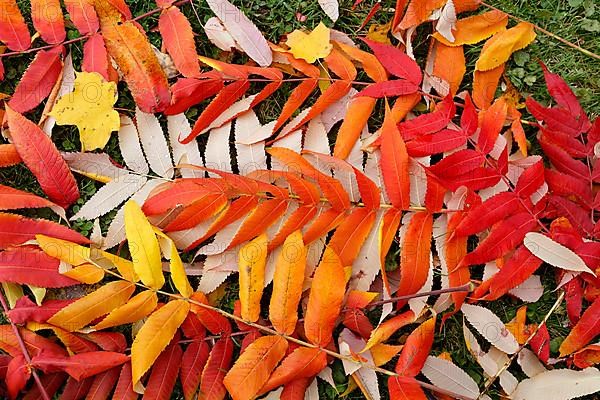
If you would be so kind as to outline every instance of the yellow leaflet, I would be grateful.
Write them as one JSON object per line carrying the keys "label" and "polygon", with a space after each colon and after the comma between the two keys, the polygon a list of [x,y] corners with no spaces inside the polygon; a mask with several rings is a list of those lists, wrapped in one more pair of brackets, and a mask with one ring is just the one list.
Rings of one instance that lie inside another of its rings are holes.
{"label": "yellow leaflet", "polygon": [[85,264],[91,259],[91,251],[89,248],[64,240],[37,234],[36,239],[41,249],[49,256],[74,266]]}
{"label": "yellow leaflet", "polygon": [[294,57],[299,59],[303,59],[310,63],[314,63],[317,59],[327,57],[331,51],[333,47],[330,43],[330,30],[322,22],[309,34],[299,30],[292,31],[287,37],[286,43]]}
{"label": "yellow leaflet", "polygon": [[260,313],[260,302],[262,295],[264,284],[268,240],[267,235],[263,233],[255,239],[249,242],[240,249],[238,262],[239,270],[239,278],[241,313],[242,318],[249,321],[254,322],[258,320]]}
{"label": "yellow leaflet", "polygon": [[155,292],[148,290],[138,294],[130,299],[127,303],[111,311],[103,320],[93,327],[93,330],[101,330],[116,326],[138,321],[144,318],[155,310],[158,303],[158,299]]}
{"label": "yellow leaflet", "polygon": [[149,222],[139,206],[135,201],[129,200],[125,205],[125,225],[126,235],[133,263],[134,270],[144,284],[154,289],[160,289],[164,284],[164,280],[159,243],[152,226]]}
{"label": "yellow leaflet", "polygon": [[170,272],[173,283],[182,296],[188,298],[193,294],[193,290],[190,284],[183,264],[173,240],[157,228],[154,228],[156,234],[165,241],[167,242],[165,247],[163,247],[163,255],[170,260]]}
{"label": "yellow leaflet", "polygon": [[1,282],[2,287],[7,298],[7,300],[11,309],[15,307],[16,301],[20,298],[24,296],[24,294],[21,285],[9,282]]}
{"label": "yellow leaflet", "polygon": [[27,285],[33,294],[35,298],[36,302],[37,305],[41,306],[44,299],[47,291],[46,288],[37,287],[32,285]]}
{"label": "yellow leaflet", "polygon": [[369,40],[385,44],[391,44],[388,34],[391,28],[392,21],[387,22],[389,23],[383,24],[371,24],[369,27],[369,31],[366,36]]}
{"label": "yellow leaflet", "polygon": [[514,27],[496,34],[486,42],[482,50],[479,58],[476,64],[476,70],[481,71],[487,71],[493,69],[506,62],[513,53],[529,45],[537,37],[533,25],[525,22],[521,22]]}
{"label": "yellow leaflet", "polygon": [[104,148],[110,137],[111,131],[117,131],[120,127],[120,120],[118,112],[112,109],[117,99],[117,88],[115,82],[106,82],[100,74],[96,73],[81,72],[76,74],[74,85],[74,91],[59,98],[49,115],[55,118],[58,125],[76,125],[79,130],[83,151],[87,151]]}
{"label": "yellow leaflet", "polygon": [[68,269],[64,271],[59,271],[61,274],[78,281],[87,284],[94,284],[100,282],[104,277],[104,271],[103,269],[92,264],[83,264],[72,268]]}

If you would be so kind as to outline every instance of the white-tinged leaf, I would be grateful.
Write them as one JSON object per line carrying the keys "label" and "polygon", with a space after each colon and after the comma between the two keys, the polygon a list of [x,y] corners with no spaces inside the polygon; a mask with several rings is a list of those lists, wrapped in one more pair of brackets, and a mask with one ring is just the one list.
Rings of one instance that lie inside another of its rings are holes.
{"label": "white-tinged leaf", "polygon": [[336,22],[339,17],[339,7],[338,0],[318,0],[318,2],[320,6],[327,16],[334,22]]}
{"label": "white-tinged leaf", "polygon": [[226,29],[245,53],[262,67],[268,67],[272,62],[272,52],[266,40],[260,31],[248,18],[242,11],[226,0],[207,0],[208,5],[223,24]]}
{"label": "white-tinged leaf", "polygon": [[[205,166],[208,168],[214,169],[226,172],[232,172],[229,142],[229,139],[231,131],[231,123],[227,123],[219,128],[212,129],[209,133],[205,152]],[[218,175],[211,173],[208,174],[215,177]]]}
{"label": "white-tinged leaf", "polygon": [[[117,213],[109,226],[106,238],[104,240],[102,248],[105,250],[113,247],[122,242],[126,239],[124,216],[124,208],[120,207]],[[151,179],[146,182],[143,187],[130,198],[139,204],[143,204],[153,189],[158,185],[164,183],[160,180],[156,179]]]}
{"label": "white-tinged leaf", "polygon": [[516,287],[509,291],[510,294],[517,297],[523,301],[532,303],[536,302],[540,299],[543,294],[544,290],[540,277],[537,275],[532,275],[525,281]]}
{"label": "white-tinged leaf", "polygon": [[532,351],[527,348],[523,348],[519,353],[517,357],[517,361],[524,373],[530,378],[535,376],[546,371],[547,370],[540,361],[536,354]]}
{"label": "white-tinged leaf", "polygon": [[235,133],[235,145],[237,156],[237,165],[241,175],[247,175],[256,170],[262,170],[267,169],[267,159],[265,151],[265,144],[264,140],[249,144],[247,139],[263,128],[258,119],[254,111],[251,110],[239,116],[236,120],[234,129]]}
{"label": "white-tinged leaf", "polygon": [[217,117],[204,129],[198,134],[201,135],[205,133],[210,131],[211,129],[218,128],[231,121],[237,117],[250,110],[250,107],[256,96],[257,95],[252,95],[239,100],[231,105],[228,109],[223,112]]}
{"label": "white-tinged leaf", "polygon": [[538,232],[530,232],[525,235],[524,242],[525,247],[534,255],[543,261],[554,266],[565,270],[572,271],[594,273],[576,253],[564,246],[556,242],[552,239]]}
{"label": "white-tinged leaf", "polygon": [[436,387],[441,387],[452,392],[471,398],[477,398],[479,395],[478,385],[467,373],[450,361],[429,355],[421,371]]}
{"label": "white-tinged leaf", "polygon": [[318,383],[316,378],[313,378],[312,382],[310,384],[306,390],[305,393],[304,400],[319,400],[320,398],[318,388]]}
{"label": "white-tinged leaf", "polygon": [[[189,143],[185,144],[180,143],[178,139],[180,137],[188,136],[192,129],[185,115],[182,113],[180,114],[167,116],[167,127],[169,138],[169,142],[172,150],[174,165],[185,164],[189,164],[199,166],[203,165],[202,157],[199,150],[197,141],[194,140]],[[183,178],[203,177],[205,172],[197,170],[189,168],[183,168],[179,170]]]}
{"label": "white-tinged leaf", "polygon": [[177,248],[181,250],[188,248],[191,245],[198,239],[204,236],[215,219],[215,217],[212,217],[191,228],[179,231],[169,232],[169,235],[174,242]]}
{"label": "white-tinged leaf", "polygon": [[554,400],[568,400],[600,392],[600,370],[591,367],[580,371],[565,369],[556,369],[541,373],[532,378],[524,380],[518,385],[516,390],[512,395],[513,400],[529,400],[533,399]]}
{"label": "white-tinged leaf", "polygon": [[364,242],[352,266],[352,275],[353,279],[350,284],[354,289],[362,291],[368,291],[376,277],[381,270],[380,241],[380,233],[382,221],[385,210],[379,209],[377,212],[375,221],[367,239]]}
{"label": "white-tinged leaf", "polygon": [[375,183],[380,189],[381,195],[381,202],[385,204],[389,204],[389,199],[385,190],[385,187],[380,167],[381,153],[379,148],[371,153],[367,153],[367,159],[365,164],[364,171],[365,175]]}
{"label": "white-tinged leaf", "polygon": [[319,114],[309,122],[304,136],[304,149],[315,152],[325,154],[329,154],[330,152],[329,142],[327,132]]}
{"label": "white-tinged leaf", "polygon": [[429,166],[430,162],[430,156],[416,159],[410,158],[409,163],[410,192],[410,200],[411,204],[420,205],[424,205],[427,188],[427,176],[423,166]]}
{"label": "white-tinged leaf", "polygon": [[166,178],[172,178],[174,173],[169,147],[161,126],[154,114],[145,113],[136,107],[136,120],[140,141],[150,167],[157,175]]}
{"label": "white-tinged leaf", "polygon": [[[275,141],[272,145],[272,147],[281,147],[290,149],[297,153],[300,153],[302,149],[302,130],[297,130]],[[271,168],[274,170],[287,170],[288,168],[278,160],[271,156]]]}
{"label": "white-tinged leaf", "polygon": [[120,151],[126,165],[131,170],[143,174],[148,174],[149,171],[149,167],[141,147],[137,129],[132,120],[128,116],[122,115],[120,116],[121,126],[118,133],[119,145]]}
{"label": "white-tinged leaf", "polygon": [[508,354],[513,354],[519,349],[519,345],[512,333],[506,329],[504,324],[493,312],[486,308],[464,303],[461,309],[463,313],[469,322],[483,337],[500,350]]}
{"label": "white-tinged leaf", "polygon": [[111,161],[110,157],[105,153],[63,152],[65,153],[60,153],[67,163],[71,170],[84,175],[92,179],[105,183],[118,177],[128,173],[125,169],[115,166]]}
{"label": "white-tinged leaf", "polygon": [[[344,370],[346,375],[351,375],[357,382],[359,387],[364,394],[366,398],[376,400],[380,399],[377,376],[376,372],[370,368],[364,367],[359,363],[354,363],[346,360],[342,360]],[[364,347],[366,343],[363,339],[357,336],[348,329],[344,329],[340,334],[339,341],[340,354],[352,357],[352,354],[358,354]],[[374,365],[373,359],[370,350],[361,354],[366,360],[366,364]]]}
{"label": "white-tinged leaf", "polygon": [[[446,250],[445,246],[448,216],[444,213],[434,220],[433,231],[434,242],[440,265],[441,289],[449,288],[449,284],[447,263],[445,254]],[[453,303],[452,297],[450,293],[445,293],[440,295],[434,304],[433,308],[438,314],[442,313],[450,307]]]}
{"label": "white-tinged leaf", "polygon": [[234,39],[231,35],[225,28],[221,22],[217,17],[212,17],[204,24],[204,30],[210,42],[212,43],[220,49],[224,51],[230,51],[238,47]]}
{"label": "white-tinged leaf", "polygon": [[453,0],[448,0],[445,6],[441,9],[440,16],[436,24],[435,28],[438,33],[450,42],[454,42],[455,39],[452,31],[455,27],[457,19],[455,8]]}
{"label": "white-tinged leaf", "polygon": [[125,174],[109,182],[97,191],[80,209],[70,220],[84,219],[91,220],[106,214],[124,202],[132,195],[140,189],[146,183],[147,178],[143,176],[130,174]]}

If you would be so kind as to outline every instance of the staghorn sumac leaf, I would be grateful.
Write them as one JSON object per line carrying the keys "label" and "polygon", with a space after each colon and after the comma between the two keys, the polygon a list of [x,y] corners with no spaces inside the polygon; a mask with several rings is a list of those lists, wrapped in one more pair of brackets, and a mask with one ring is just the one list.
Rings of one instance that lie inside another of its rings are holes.
{"label": "staghorn sumac leaf", "polygon": [[65,0],[64,2],[71,20],[79,31],[81,35],[94,34],[99,28],[99,23],[98,16],[94,8],[94,2],[91,0]]}
{"label": "staghorn sumac leaf", "polygon": [[486,71],[495,68],[507,61],[513,53],[525,47],[535,40],[536,36],[533,24],[526,22],[521,22],[509,29],[497,33],[487,41],[482,50],[479,58],[475,66],[475,70]]}
{"label": "staghorn sumac leaf", "polygon": [[[207,330],[213,334],[231,333],[231,325],[228,319],[216,311],[194,304],[191,309],[191,310],[200,320]],[[192,299],[197,302],[208,305],[208,300],[204,294],[200,292],[197,292],[192,295]]]}
{"label": "staghorn sumac leaf", "polygon": [[12,166],[18,164],[22,161],[14,145],[12,144],[0,144],[0,167],[7,167]]}
{"label": "staghorn sumac leaf", "polygon": [[30,219],[19,215],[6,213],[0,213],[0,249],[4,249],[13,246],[21,244],[36,238],[36,235],[40,234],[77,243],[88,244],[89,240],[80,234],[66,227],[55,222],[41,219]]}
{"label": "staghorn sumac leaf", "polygon": [[39,32],[42,38],[46,43],[53,44],[58,44],[64,42],[66,35],[63,16],[59,0],[31,0],[31,15],[35,29]]}
{"label": "staghorn sumac leaf", "polygon": [[424,322],[408,336],[396,365],[395,370],[399,375],[403,376],[414,377],[420,372],[430,352],[434,337],[435,327],[435,318],[430,318]]}
{"label": "staghorn sumac leaf", "polygon": [[411,377],[390,376],[388,379],[388,387],[390,398],[392,400],[426,400],[427,397],[419,385],[416,379]]}
{"label": "staghorn sumac leaf", "polygon": [[498,273],[493,276],[490,285],[490,294],[488,298],[491,300],[499,298],[528,279],[542,264],[542,260],[535,256],[524,246],[519,246]]}
{"label": "staghorn sumac leaf", "polygon": [[260,390],[259,394],[268,392],[282,385],[285,385],[297,379],[308,378],[315,376],[325,368],[327,363],[326,353],[319,349],[313,348],[299,347],[284,358],[280,365],[274,370],[268,380]]}
{"label": "staghorn sumac leaf", "polygon": [[31,39],[29,31],[24,19],[17,5],[16,0],[3,0],[0,4],[0,39],[10,50],[17,51],[23,51],[28,49],[31,44]]}
{"label": "staghorn sumac leaf", "polygon": [[223,382],[229,393],[234,400],[251,400],[257,395],[279,362],[284,356],[288,346],[287,340],[280,336],[262,336],[249,345],[239,357],[231,369],[226,375]]}
{"label": "staghorn sumac leaf", "polygon": [[185,319],[190,309],[190,303],[183,300],[172,300],[150,315],[135,337],[131,349],[132,378],[134,389],[137,393],[140,389],[138,386],[142,377],[150,368],[175,335],[176,331],[181,325]]}
{"label": "staghorn sumac leaf", "polygon": [[584,312],[578,322],[573,328],[565,340],[561,344],[559,351],[561,356],[569,355],[585,346],[595,337],[600,333],[600,321],[597,316],[600,312],[600,300],[596,299]]}
{"label": "staghorn sumac leaf", "polygon": [[282,250],[277,259],[273,279],[273,289],[270,302],[269,311],[269,318],[276,330],[281,333],[290,335],[294,332],[298,318],[297,312],[302,293],[303,285],[303,278],[305,273],[306,263],[306,256],[307,250],[302,239],[302,233],[299,231],[295,231],[287,237],[282,247]]}
{"label": "staghorn sumac leaf", "polygon": [[227,336],[222,336],[215,344],[210,353],[209,357],[203,370],[200,382],[200,397],[207,400],[223,400],[227,394],[227,390],[223,382],[225,376],[231,365],[233,353],[233,343],[231,338]]}
{"label": "staghorn sumac leaf", "polygon": [[223,80],[219,75],[208,72],[200,75],[201,79],[187,78],[179,78],[171,87],[172,96],[171,103],[164,111],[165,115],[176,115],[182,113],[192,106],[199,103],[208,98],[218,93],[224,86]]}
{"label": "staghorn sumac leaf", "polygon": [[343,266],[339,257],[331,248],[327,247],[319,264],[315,271],[308,301],[304,322],[304,326],[306,337],[313,343],[322,346],[326,346],[332,339],[332,334],[335,322],[339,314],[345,293],[346,279]]}
{"label": "staghorn sumac leaf", "polygon": [[61,309],[70,304],[76,300],[55,300],[53,299],[45,301],[39,306],[31,301],[28,297],[24,296],[18,300],[15,306],[7,314],[11,321],[17,324],[24,324],[31,321],[43,323]]}
{"label": "staghorn sumac leaf", "polygon": [[265,283],[265,271],[267,256],[267,251],[268,239],[266,234],[262,234],[242,247],[239,252],[239,279],[241,311],[242,318],[251,322],[256,322],[260,315],[260,303]]}
{"label": "staghorn sumac leaf", "polygon": [[110,81],[109,72],[109,59],[102,35],[99,33],[95,33],[85,42],[83,52],[82,71],[89,72],[98,72],[106,81]]}
{"label": "staghorn sumac leaf", "polygon": [[391,80],[393,81],[378,82],[370,85],[361,91],[355,96],[360,97],[366,97],[377,98],[401,96],[414,93],[419,90],[419,86],[411,81],[399,80]]}
{"label": "staghorn sumac leaf", "polygon": [[507,102],[502,98],[500,98],[489,108],[483,112],[483,116],[481,117],[480,130],[477,145],[480,151],[488,155],[493,149],[496,141],[500,133],[507,116]]}
{"label": "staghorn sumac leaf", "polygon": [[522,201],[514,192],[501,192],[491,197],[482,203],[471,208],[456,228],[455,235],[466,236],[471,235],[482,231],[496,223],[517,212],[526,211],[522,205]]}
{"label": "staghorn sumac leaf", "polygon": [[389,107],[386,106],[386,113],[383,125],[381,131],[381,156],[380,165],[386,190],[391,202],[395,207],[403,210],[409,208],[410,204],[409,158],[405,144],[393,120]]}
{"label": "staghorn sumac leaf", "polygon": [[183,354],[181,362],[180,376],[185,400],[190,400],[194,398],[199,386],[202,373],[208,359],[210,351],[209,345],[204,341],[194,341],[188,345],[188,346]]}
{"label": "staghorn sumac leaf", "polygon": [[120,367],[115,367],[111,369],[101,373],[95,376],[88,393],[87,398],[94,400],[107,400],[113,391],[114,387],[118,380],[120,373]]}
{"label": "staghorn sumac leaf", "polygon": [[365,43],[369,46],[377,58],[389,73],[393,75],[407,80],[419,86],[423,77],[421,70],[417,63],[401,50],[393,46],[379,43],[365,39]]}
{"label": "staghorn sumac leaf", "polygon": [[81,298],[62,309],[48,319],[48,323],[62,328],[68,331],[75,331],[80,329],[95,319],[126,303],[136,288],[132,283],[124,281],[114,281],[106,284],[95,291]]}
{"label": "staghorn sumac leaf", "polygon": [[48,373],[61,371],[65,372],[78,381],[93,376],[117,366],[121,365],[129,360],[129,356],[119,353],[103,351],[93,351],[76,354],[69,357],[53,355],[47,355],[43,352],[32,358],[32,365]]}
{"label": "staghorn sumac leaf", "polygon": [[456,22],[455,30],[453,31],[454,41],[450,41],[437,32],[433,33],[434,38],[447,46],[459,46],[467,44],[474,44],[479,42],[504,29],[508,22],[508,15],[498,10],[494,10],[480,14],[461,19]]}
{"label": "staghorn sumac leaf", "polygon": [[163,351],[155,361],[150,374],[144,394],[144,398],[156,400],[169,400],[177,379],[181,364],[183,352],[180,346],[176,343],[172,343]]}
{"label": "staghorn sumac leaf", "polygon": [[158,25],[159,31],[163,39],[163,43],[176,66],[183,76],[190,78],[196,78],[200,76],[200,67],[196,52],[192,28],[189,22],[182,12],[176,7],[170,7],[163,10],[159,18]]}
{"label": "staghorn sumac leaf", "polygon": [[519,345],[514,336],[507,329],[503,322],[489,309],[479,306],[468,304],[463,304],[461,309],[466,318],[481,335],[498,349],[508,354],[512,354],[519,350]]}
{"label": "staghorn sumac leaf", "polygon": [[115,400],[134,400],[138,398],[138,393],[134,392],[133,389],[131,366],[131,362],[127,362],[123,364],[120,373],[119,378],[114,391],[112,399]]}
{"label": "staghorn sumac leaf", "polygon": [[68,207],[80,197],[76,182],[66,163],[51,140],[38,126],[7,106],[6,114],[12,140],[20,157],[35,176],[43,190],[53,202],[64,208]]}
{"label": "staghorn sumac leaf", "polygon": [[591,367],[580,371],[564,369],[556,369],[543,372],[529,379],[521,381],[514,392],[511,397],[516,400],[525,400],[531,398],[540,396],[542,398],[550,400],[568,400],[599,392],[600,390],[600,370]]}
{"label": "staghorn sumac leaf", "polygon": [[158,303],[158,299],[155,292],[148,290],[135,295],[124,304],[114,309],[101,321],[92,327],[95,330],[100,330],[120,325],[136,322],[146,317],[156,309]]}
{"label": "staghorn sumac leaf", "polygon": [[568,248],[555,241],[549,237],[537,232],[530,232],[525,235],[524,245],[530,252],[543,261],[554,266],[568,271],[585,272],[594,273],[577,254]]}
{"label": "staghorn sumac leaf", "polygon": [[18,355],[12,359],[8,364],[6,374],[6,378],[5,382],[7,387],[9,398],[12,400],[16,399],[19,393],[26,385],[31,375],[31,368],[27,364],[24,355]]}
{"label": "staghorn sumac leaf", "polygon": [[146,113],[150,113],[162,111],[170,104],[170,93],[166,76],[147,39],[131,21],[122,22],[120,12],[106,0],[98,0],[93,3],[100,20],[101,31],[109,54],[115,61],[119,67],[139,108]]}
{"label": "staghorn sumac leaf", "polygon": [[433,216],[427,212],[418,212],[413,215],[410,221],[402,243],[400,258],[401,269],[399,286],[397,291],[398,295],[407,295],[415,293],[425,284],[430,269],[431,243],[433,228]]}
{"label": "staghorn sumac leaf", "polygon": [[456,112],[456,107],[451,96],[446,96],[441,102],[437,104],[435,111],[417,116],[417,117],[410,120],[401,122],[398,124],[398,128],[404,140],[409,140],[417,138],[421,136],[436,133],[447,127],[450,123]]}

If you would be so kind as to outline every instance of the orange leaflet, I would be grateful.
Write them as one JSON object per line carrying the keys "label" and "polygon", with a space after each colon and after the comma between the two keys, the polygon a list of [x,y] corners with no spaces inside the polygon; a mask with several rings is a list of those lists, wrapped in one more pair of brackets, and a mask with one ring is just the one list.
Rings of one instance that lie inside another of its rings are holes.
{"label": "orange leaflet", "polygon": [[442,7],[447,2],[444,0],[412,0],[406,10],[403,18],[398,27],[399,29],[404,30],[419,25],[428,20],[434,10]]}
{"label": "orange leaflet", "polygon": [[462,46],[454,47],[450,47],[438,42],[435,46],[435,60],[433,68],[433,75],[442,79],[448,83],[451,95],[457,93],[466,71],[466,64],[463,47]]}
{"label": "orange leaflet", "polygon": [[287,342],[282,336],[264,336],[258,338],[251,344],[244,351],[224,378],[224,384],[233,400],[249,400],[253,399],[267,381],[271,373],[284,356],[288,346]]}
{"label": "orange leaflet", "polygon": [[267,248],[268,240],[267,235],[263,233],[255,239],[249,242],[240,249],[238,258],[239,272],[239,294],[241,306],[241,315],[243,319],[252,322],[256,322],[260,315],[260,301],[262,297],[263,288],[265,284],[265,271],[267,255]]}
{"label": "orange leaflet", "polygon": [[31,0],[31,15],[34,27],[38,31],[45,42],[51,44],[57,44],[62,42],[65,40],[66,34],[62,12],[59,0]]}
{"label": "orange leaflet", "polygon": [[196,51],[193,32],[189,21],[178,8],[173,6],[163,10],[159,18],[158,26],[161,35],[163,39],[163,43],[177,68],[185,77],[194,78],[200,76],[200,66]]}
{"label": "orange leaflet", "polygon": [[376,104],[376,98],[362,97],[353,97],[350,101],[346,115],[338,132],[338,135],[335,143],[333,156],[342,159],[347,158],[367,123]]}
{"label": "orange leaflet", "polygon": [[336,41],[332,42],[353,59],[361,63],[364,70],[370,78],[376,82],[386,81],[388,79],[388,75],[385,69],[376,57],[372,54],[359,49],[358,47],[354,47],[344,43]]}
{"label": "orange leaflet", "polygon": [[57,205],[48,200],[30,193],[25,192],[8,186],[0,185],[0,210],[24,209],[27,208],[42,208],[46,207],[53,208],[58,208]]}
{"label": "orange leaflet", "polygon": [[307,245],[311,243],[337,227],[342,222],[345,217],[345,213],[343,212],[332,209],[328,209],[317,216],[312,223],[306,230],[303,236],[304,241]]}
{"label": "orange leaflet", "polygon": [[422,324],[410,334],[405,343],[395,369],[398,374],[402,376],[414,377],[420,372],[430,351],[431,347],[433,343],[435,327],[435,318],[430,318]]}
{"label": "orange leaflet", "polygon": [[439,32],[435,32],[433,35],[439,42],[447,46],[461,46],[467,44],[474,44],[481,41],[502,30],[504,30],[508,22],[508,15],[500,11],[494,10],[484,13],[461,19],[456,22],[456,29],[452,31],[455,39],[452,43],[442,36]]}
{"label": "orange leaflet", "polygon": [[[191,310],[198,318],[208,331],[214,334],[231,333],[231,325],[228,319],[216,311],[201,306],[193,303]],[[196,302],[208,305],[208,300],[204,294],[200,292],[196,292],[190,297]]]}
{"label": "orange leaflet", "polygon": [[109,55],[114,59],[123,75],[140,110],[147,113],[153,113],[163,111],[170,103],[170,92],[166,76],[147,39],[132,21],[121,21],[121,13],[106,0],[97,0],[94,4],[99,15],[102,32]]}
{"label": "orange leaflet", "polygon": [[228,197],[223,193],[212,193],[206,192],[203,196],[184,208],[165,228],[165,232],[183,230],[191,228],[219,213],[228,204]]}
{"label": "orange leaflet", "polygon": [[483,110],[487,109],[492,103],[501,77],[505,69],[505,64],[503,63],[497,67],[487,71],[475,71],[473,81],[473,93],[472,91],[473,101],[476,106]]}
{"label": "orange leaflet", "polygon": [[298,318],[297,312],[303,288],[304,274],[306,266],[306,254],[307,250],[303,243],[301,231],[298,230],[289,235],[285,241],[276,262],[273,280],[273,291],[271,297],[269,311],[269,317],[274,327],[278,332],[289,335],[294,332]]}
{"label": "orange leaflet", "polygon": [[260,390],[259,395],[270,391],[282,385],[286,385],[294,380],[313,377],[326,367],[327,363],[327,359],[326,355],[322,350],[314,348],[299,347],[287,356],[272,374],[268,380]]}
{"label": "orange leaflet", "polygon": [[350,266],[358,255],[364,242],[367,238],[372,228],[375,221],[376,212],[364,207],[357,207],[343,221],[337,228],[328,245],[338,254],[343,266]]}
{"label": "orange leaflet", "polygon": [[327,247],[324,253],[321,261],[315,272],[310,292],[305,318],[304,325],[306,337],[313,343],[320,346],[327,346],[332,339],[332,334],[336,320],[339,315],[345,292],[346,278],[343,266],[340,259],[331,248]]}
{"label": "orange leaflet", "polygon": [[[448,276],[450,287],[458,287],[470,282],[470,272],[468,268],[456,268],[467,252],[467,246],[468,236],[461,237],[454,234],[456,228],[460,223],[466,213],[460,212],[453,215],[449,218],[445,242],[445,258],[449,274]],[[452,293],[452,298],[455,306],[455,310],[459,310],[467,295],[466,292]]]}
{"label": "orange leaflet", "polygon": [[401,221],[402,211],[397,209],[392,208],[385,212],[381,226],[380,245],[380,258],[382,279],[386,290],[387,290],[387,294],[391,296],[391,289],[385,268],[385,258],[397,234]]}
{"label": "orange leaflet", "polygon": [[18,164],[22,161],[17,151],[15,146],[12,144],[2,144],[0,147],[0,167],[6,167]]}
{"label": "orange leaflet", "polygon": [[582,348],[600,333],[600,320],[599,316],[600,312],[600,298],[598,298],[585,311],[578,322],[561,345],[559,350],[561,357],[568,355]]}
{"label": "orange leaflet", "polygon": [[157,308],[158,300],[155,292],[149,290],[140,293],[133,297],[125,304],[112,310],[104,319],[92,328],[96,330],[100,330],[115,326],[136,322],[144,318]]}
{"label": "orange leaflet", "polygon": [[399,286],[397,291],[398,295],[407,295],[415,293],[423,286],[428,276],[430,265],[430,253],[433,222],[433,216],[427,212],[417,212],[412,217],[407,228],[401,248],[401,274]]}
{"label": "orange leaflet", "polygon": [[487,154],[492,151],[495,143],[502,129],[507,116],[508,107],[505,99],[502,97],[497,100],[494,103],[490,108],[483,112],[483,116],[480,123],[480,131],[477,144],[482,153]]}
{"label": "orange leaflet", "polygon": [[99,29],[98,15],[94,9],[94,1],[90,0],[65,0],[64,2],[71,20],[79,31],[81,35],[86,35],[94,33]]}
{"label": "orange leaflet", "polygon": [[390,400],[427,400],[427,397],[419,385],[416,379],[412,378],[394,376],[388,377],[388,388],[390,396]]}
{"label": "orange leaflet", "polygon": [[386,112],[383,125],[381,129],[381,168],[386,191],[394,207],[404,210],[410,208],[410,189],[409,166],[409,158],[404,141],[397,127],[392,118],[391,112],[386,103]]}
{"label": "orange leaflet", "polygon": [[382,323],[372,332],[365,347],[361,352],[366,351],[390,338],[394,333],[403,327],[416,321],[416,317],[415,314],[409,310]]}
{"label": "orange leaflet", "polygon": [[267,229],[271,225],[279,219],[285,212],[287,210],[288,204],[287,200],[276,198],[262,201],[245,219],[238,232],[230,243],[228,249],[232,248],[251,239]]}
{"label": "orange leaflet", "polygon": [[23,17],[17,5],[16,0],[5,0],[0,3],[0,41],[4,42],[9,49],[15,51],[22,51],[26,50],[30,47],[31,43],[30,33]]}

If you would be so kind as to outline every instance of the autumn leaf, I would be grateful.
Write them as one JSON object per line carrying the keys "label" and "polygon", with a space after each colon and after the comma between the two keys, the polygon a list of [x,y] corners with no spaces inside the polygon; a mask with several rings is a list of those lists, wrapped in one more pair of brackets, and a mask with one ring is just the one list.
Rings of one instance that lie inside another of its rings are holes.
{"label": "autumn leaf", "polygon": [[533,25],[526,22],[521,22],[514,27],[504,31],[499,32],[486,42],[483,48],[480,56],[476,64],[476,70],[481,71],[487,71],[497,67],[506,62],[513,53],[525,47],[535,40],[536,36]]}
{"label": "autumn leaf", "polygon": [[330,30],[321,21],[314,30],[308,34],[300,30],[296,30],[289,34],[288,34],[286,43],[290,49],[290,51],[296,58],[304,60],[312,64],[318,59],[327,57],[331,51],[333,47],[330,43]]}
{"label": "autumn leaf", "polygon": [[260,302],[263,290],[267,252],[267,236],[263,234],[243,246],[239,252],[239,278],[240,292],[241,312],[242,318],[251,322],[257,321],[260,314]]}
{"label": "autumn leaf", "polygon": [[115,82],[106,82],[100,74],[89,72],[76,73],[73,92],[59,98],[49,115],[55,118],[58,125],[76,125],[79,129],[83,152],[87,151],[104,148],[110,137],[111,132],[119,130],[120,124],[119,113],[112,108],[117,99],[117,90]]}

